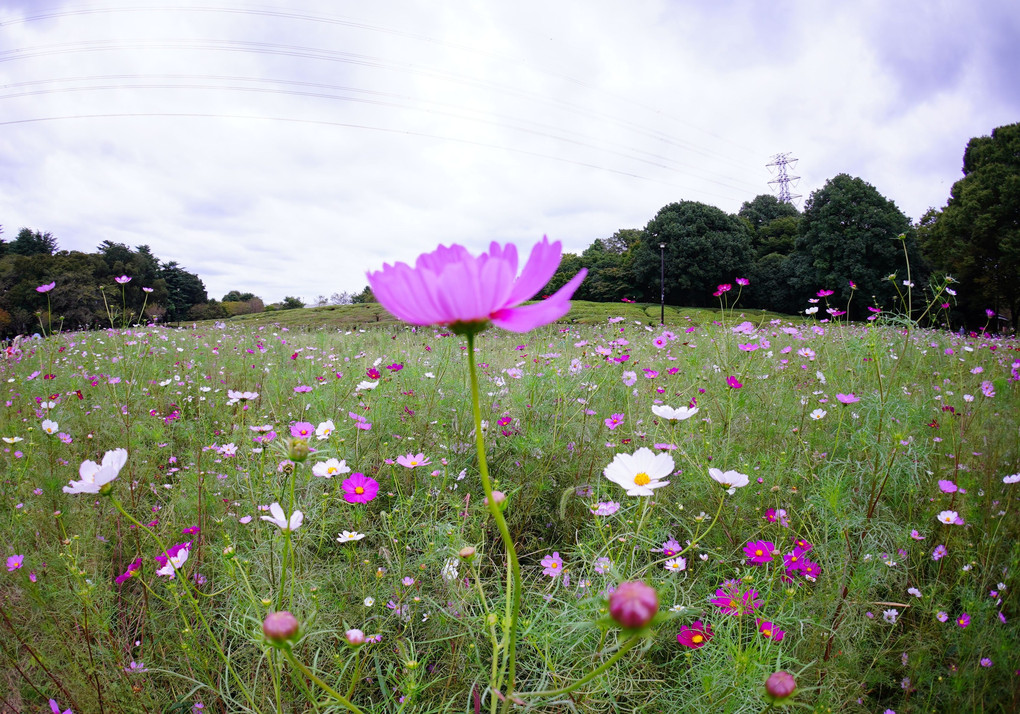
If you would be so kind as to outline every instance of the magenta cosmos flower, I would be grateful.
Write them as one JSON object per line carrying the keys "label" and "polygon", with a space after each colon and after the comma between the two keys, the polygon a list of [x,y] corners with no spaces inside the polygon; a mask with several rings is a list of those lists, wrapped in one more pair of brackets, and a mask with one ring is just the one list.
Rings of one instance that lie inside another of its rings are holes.
{"label": "magenta cosmos flower", "polygon": [[678,642],[688,648],[694,649],[703,647],[713,636],[711,626],[704,623],[700,620],[695,620],[690,627],[683,625],[677,636]]}
{"label": "magenta cosmos flower", "polygon": [[512,332],[526,332],[560,318],[568,312],[570,299],[588,271],[583,269],[554,294],[538,304],[522,307],[521,303],[534,297],[550,280],[559,266],[562,249],[559,241],[551,243],[545,238],[533,247],[527,262],[519,276],[517,247],[511,243],[501,247],[496,241],[490,244],[489,252],[475,258],[461,245],[441,246],[433,252],[420,255],[413,268],[405,263],[384,264],[382,270],[367,273],[368,282],[376,299],[393,315],[406,322],[417,325],[447,324],[456,332],[477,332],[492,324]]}
{"label": "magenta cosmos flower", "polygon": [[47,284],[41,285],[36,288],[36,291],[40,293],[47,293],[55,288],[55,281]]}
{"label": "magenta cosmos flower", "polygon": [[298,422],[291,426],[290,430],[292,437],[299,438],[308,438],[315,434],[316,427],[308,422]]}
{"label": "magenta cosmos flower", "polygon": [[125,284],[131,281],[133,279],[126,275],[122,275],[118,277],[115,277],[115,281],[119,284]]}
{"label": "magenta cosmos flower", "polygon": [[757,541],[750,541],[743,549],[748,558],[749,562],[754,565],[760,565],[769,562],[773,560],[773,553],[775,550],[775,544],[770,541],[759,540]]}
{"label": "magenta cosmos flower", "polygon": [[379,484],[373,479],[359,472],[355,472],[348,478],[343,481],[341,485],[345,493],[343,498],[350,503],[365,503],[369,502],[375,498],[379,490]]}

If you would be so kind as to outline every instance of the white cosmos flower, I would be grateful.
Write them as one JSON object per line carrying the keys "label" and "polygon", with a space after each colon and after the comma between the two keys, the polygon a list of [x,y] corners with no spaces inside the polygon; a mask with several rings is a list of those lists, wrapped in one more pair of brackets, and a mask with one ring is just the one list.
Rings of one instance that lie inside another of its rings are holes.
{"label": "white cosmos flower", "polygon": [[320,440],[326,440],[335,430],[335,426],[333,420],[327,420],[320,423],[316,429],[315,433],[319,441]]}
{"label": "white cosmos flower", "polygon": [[670,484],[662,479],[670,475],[674,469],[673,457],[666,453],[655,454],[650,449],[643,447],[632,454],[617,453],[613,461],[604,469],[604,476],[611,481],[623,487],[629,496],[651,496],[654,489]]}
{"label": "white cosmos flower", "polygon": [[727,488],[727,493],[733,495],[736,489],[745,486],[749,483],[749,476],[733,470],[723,471],[717,468],[709,468],[709,474],[711,478]]}
{"label": "white cosmos flower", "polygon": [[47,434],[52,434],[56,433],[59,429],[59,425],[56,421],[48,420],[42,420],[41,427]]}
{"label": "white cosmos flower", "polygon": [[22,437],[3,437],[3,441],[8,444],[14,444],[24,440]]}
{"label": "white cosmos flower", "polygon": [[673,408],[667,405],[653,405],[652,410],[655,415],[668,420],[676,420],[680,421],[685,420],[695,415],[699,411],[698,407],[689,408],[685,407]]}
{"label": "white cosmos flower", "polygon": [[815,420],[820,420],[826,416],[827,412],[823,409],[817,408],[810,413],[810,417]]}
{"label": "white cosmos flower", "polygon": [[373,390],[378,386],[379,382],[377,381],[362,381],[356,386],[356,391],[360,391]]}
{"label": "white cosmos flower", "polygon": [[939,521],[945,524],[953,524],[957,525],[962,524],[962,520],[959,518],[959,514],[955,511],[951,510],[945,510],[940,512],[937,517]]}
{"label": "white cosmos flower", "polygon": [[1020,473],[1013,474],[1003,477],[1003,483],[1008,484],[1012,484],[1020,482]]}
{"label": "white cosmos flower", "polygon": [[359,533],[355,531],[350,531],[344,530],[336,540],[341,543],[356,541],[365,537],[365,534]]}
{"label": "white cosmos flower", "polygon": [[350,472],[351,470],[346,464],[345,460],[339,460],[334,457],[323,462],[316,463],[312,469],[313,475],[325,478],[331,478],[336,475],[342,475]]}
{"label": "white cosmos flower", "polygon": [[90,460],[83,461],[79,469],[80,481],[70,481],[68,485],[63,487],[63,491],[70,494],[85,493],[97,494],[109,483],[115,479],[125,464],[128,456],[127,449],[119,448],[114,450],[105,452],[101,466]]}
{"label": "white cosmos flower", "polygon": [[271,516],[262,516],[261,519],[272,523],[277,526],[283,531],[294,531],[298,529],[303,522],[303,513],[297,510],[292,513],[289,519],[285,516],[283,509],[279,503],[275,502],[270,505],[270,510]]}
{"label": "white cosmos flower", "polygon": [[167,559],[167,564],[162,568],[156,571],[157,575],[170,577],[172,580],[175,576],[175,571],[180,569],[188,559],[190,552],[188,548],[181,548],[176,555],[172,556]]}

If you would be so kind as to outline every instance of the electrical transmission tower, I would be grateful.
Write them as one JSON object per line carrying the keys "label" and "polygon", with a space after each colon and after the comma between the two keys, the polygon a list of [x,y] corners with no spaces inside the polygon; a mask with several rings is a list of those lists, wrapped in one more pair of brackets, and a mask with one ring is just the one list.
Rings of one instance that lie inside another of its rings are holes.
{"label": "electrical transmission tower", "polygon": [[766,166],[776,178],[768,182],[775,192],[778,187],[778,201],[792,204],[795,199],[801,198],[801,194],[790,194],[790,184],[799,181],[800,176],[791,176],[788,172],[788,167],[791,171],[799,160],[792,157],[791,152],[775,154]]}

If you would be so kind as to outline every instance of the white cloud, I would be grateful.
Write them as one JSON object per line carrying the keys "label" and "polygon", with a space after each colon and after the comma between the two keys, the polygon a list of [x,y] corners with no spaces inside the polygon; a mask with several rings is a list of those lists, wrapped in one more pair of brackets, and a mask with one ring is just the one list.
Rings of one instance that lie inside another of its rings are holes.
{"label": "white cloud", "polygon": [[[989,3],[988,13],[940,10],[921,2],[835,6],[828,3],[549,2],[365,3],[302,0],[232,11],[197,1],[170,12],[154,1],[101,4],[5,3],[0,19],[0,221],[11,235],[22,225],[54,233],[62,248],[92,251],[102,240],[149,245],[155,254],[200,274],[213,298],[233,289],[252,290],[267,300],[361,289],[366,271],[451,241],[479,250],[491,240],[537,241],[545,233],[575,252],[622,227],[642,227],[664,204],[681,199],[706,201],[731,212],[767,188],[769,156],[784,150],[797,156],[803,196],[841,171],[867,179],[913,218],[946,201],[968,139],[1016,119],[1018,96],[1002,90],[1012,45],[1002,39],[1017,27],[1007,3]],[[971,47],[957,66],[940,48]],[[980,35],[980,48],[963,40]]]}

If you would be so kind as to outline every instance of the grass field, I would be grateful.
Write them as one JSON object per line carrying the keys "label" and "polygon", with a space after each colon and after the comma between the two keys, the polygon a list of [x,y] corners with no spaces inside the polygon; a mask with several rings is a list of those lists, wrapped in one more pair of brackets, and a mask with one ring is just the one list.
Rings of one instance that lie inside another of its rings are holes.
{"label": "grass field", "polygon": [[[846,325],[769,314],[669,308],[662,328],[657,305],[576,303],[563,321],[524,335],[488,330],[476,343],[486,459],[520,563],[522,590],[508,593],[507,557],[481,488],[465,339],[437,329],[404,327],[375,304],[285,311],[175,329],[152,327],[57,335],[28,343],[0,367],[7,390],[0,420],[3,491],[0,525],[7,571],[0,571],[0,712],[50,711],[49,699],[74,712],[481,712],[762,712],[768,708],[763,682],[777,669],[792,672],[800,687],[793,700],[819,712],[1011,712],[1020,708],[1016,573],[1020,558],[1018,344],[1012,339],[931,331],[888,321]],[[660,615],[636,635],[608,617],[607,595],[622,582],[638,580],[656,589]],[[632,496],[603,474],[616,457],[642,449],[672,462],[652,496]],[[507,631],[517,595],[516,693],[519,703],[500,701],[507,678]],[[301,628],[287,643],[266,638],[262,621],[275,611],[292,612]],[[102,481],[116,471],[116,448],[127,458],[103,493],[66,493],[69,482]]]}

